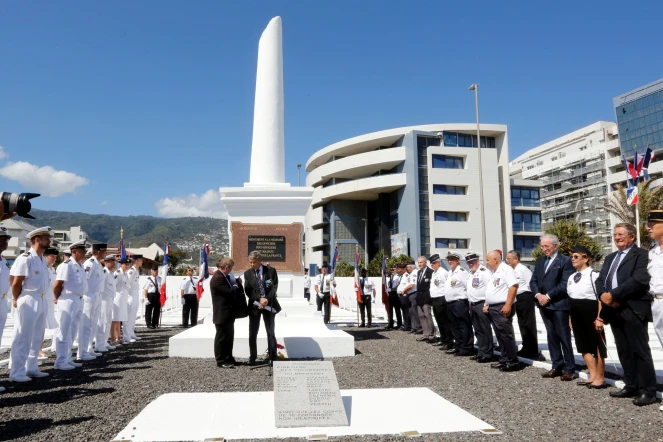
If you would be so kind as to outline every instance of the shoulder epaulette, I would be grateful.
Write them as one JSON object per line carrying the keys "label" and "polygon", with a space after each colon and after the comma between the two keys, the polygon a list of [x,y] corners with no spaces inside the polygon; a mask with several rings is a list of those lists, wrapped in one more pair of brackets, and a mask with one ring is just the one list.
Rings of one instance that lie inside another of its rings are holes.
{"label": "shoulder epaulette", "polygon": [[465,272],[466,271],[463,267],[459,267],[460,271]]}
{"label": "shoulder epaulette", "polygon": [[486,268],[482,266],[482,267],[479,268],[480,271],[485,271],[486,269]]}
{"label": "shoulder epaulette", "polygon": [[28,252],[26,252],[21,255],[27,257],[30,256],[30,253]]}

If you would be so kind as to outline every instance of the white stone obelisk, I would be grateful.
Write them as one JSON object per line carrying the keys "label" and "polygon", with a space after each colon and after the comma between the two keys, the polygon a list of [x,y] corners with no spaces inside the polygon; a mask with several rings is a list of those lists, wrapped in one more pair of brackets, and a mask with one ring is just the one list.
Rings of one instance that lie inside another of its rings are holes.
{"label": "white stone obelisk", "polygon": [[259,40],[254,115],[250,176],[249,185],[262,185],[285,184],[284,120],[283,60],[282,49],[282,26],[281,17],[277,16],[270,21]]}

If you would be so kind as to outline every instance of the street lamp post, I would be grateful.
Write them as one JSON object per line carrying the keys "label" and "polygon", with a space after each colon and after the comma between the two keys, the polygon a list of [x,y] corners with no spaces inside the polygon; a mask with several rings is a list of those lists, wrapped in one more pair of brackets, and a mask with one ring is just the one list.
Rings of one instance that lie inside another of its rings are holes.
{"label": "street lamp post", "polygon": [[479,176],[479,187],[480,205],[481,227],[482,248],[484,263],[486,262],[487,254],[485,219],[485,211],[483,189],[483,174],[482,165],[481,144],[479,116],[479,107],[478,94],[479,84],[473,84],[467,89],[475,92],[475,100],[476,116],[477,132],[478,154]]}
{"label": "street lamp post", "polygon": [[298,174],[298,187],[301,186],[300,181],[300,176],[301,166],[302,166],[301,164],[297,164]]}
{"label": "street lamp post", "polygon": [[368,241],[368,222],[367,224],[368,219],[366,218],[362,218],[363,223],[364,221],[365,227],[365,239],[364,243],[365,253],[365,267],[367,270],[368,266],[368,247],[367,249]]}

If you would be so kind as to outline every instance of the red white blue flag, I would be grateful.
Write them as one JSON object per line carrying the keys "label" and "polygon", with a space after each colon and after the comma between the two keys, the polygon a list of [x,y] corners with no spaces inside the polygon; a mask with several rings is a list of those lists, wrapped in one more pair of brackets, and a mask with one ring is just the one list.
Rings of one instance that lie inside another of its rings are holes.
{"label": "red white blue flag", "polygon": [[199,276],[198,283],[197,291],[198,295],[196,296],[200,299],[204,291],[203,284],[205,279],[209,278],[208,257],[210,251],[209,246],[206,241],[201,251],[201,256]]}
{"label": "red white blue flag", "polygon": [[167,241],[164,248],[164,254],[162,266],[160,270],[161,276],[160,299],[161,306],[165,306],[166,302],[166,284],[169,265],[168,264],[168,259],[170,252],[170,243]]}

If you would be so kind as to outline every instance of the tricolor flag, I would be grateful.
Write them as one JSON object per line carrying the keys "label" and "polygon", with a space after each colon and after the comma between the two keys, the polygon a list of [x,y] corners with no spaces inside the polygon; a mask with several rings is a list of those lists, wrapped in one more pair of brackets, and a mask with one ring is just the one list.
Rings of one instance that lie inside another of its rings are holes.
{"label": "tricolor flag", "polygon": [[389,311],[389,295],[387,289],[387,257],[383,254],[382,263],[382,301],[384,306],[387,311]]}
{"label": "tricolor flag", "polygon": [[170,243],[167,241],[164,248],[164,254],[162,266],[160,270],[161,276],[160,299],[161,306],[165,306],[166,302],[166,284],[169,265],[168,264],[168,257],[170,253]]}
{"label": "tricolor flag", "polygon": [[201,298],[204,290],[203,285],[204,281],[209,277],[208,260],[207,258],[210,252],[209,246],[205,239],[205,241],[201,253],[200,267],[197,291],[197,296],[199,300]]}
{"label": "tricolor flag", "polygon": [[336,245],[335,248],[334,254],[332,260],[330,264],[330,274],[334,275],[335,266],[339,256],[338,245]]}
{"label": "tricolor flag", "polygon": [[[334,272],[339,253],[337,244],[336,244],[334,254],[332,260],[330,264],[330,273],[333,281],[334,276]],[[339,307],[339,302],[334,285],[332,283],[330,290],[331,303]]]}
{"label": "tricolor flag", "polygon": [[120,256],[120,260],[125,258],[127,257],[126,250],[124,246],[123,239],[123,230],[121,227],[121,237],[119,245]]}
{"label": "tricolor flag", "polygon": [[634,205],[638,203],[638,187],[636,186],[631,188],[627,189],[627,203],[630,205]]}
{"label": "tricolor flag", "polygon": [[642,164],[641,169],[642,169],[641,173],[642,173],[645,180],[649,180],[649,177],[648,168],[651,162],[651,161],[655,159],[655,155],[651,148],[647,147]]}
{"label": "tricolor flag", "polygon": [[359,256],[358,245],[356,249],[355,260],[354,285],[354,287],[356,294],[357,300],[359,303],[363,303],[363,300],[361,290],[361,284],[359,278],[359,268],[360,258]]}

